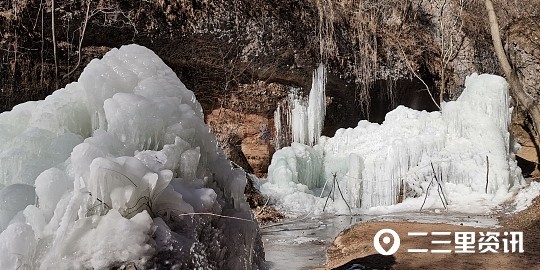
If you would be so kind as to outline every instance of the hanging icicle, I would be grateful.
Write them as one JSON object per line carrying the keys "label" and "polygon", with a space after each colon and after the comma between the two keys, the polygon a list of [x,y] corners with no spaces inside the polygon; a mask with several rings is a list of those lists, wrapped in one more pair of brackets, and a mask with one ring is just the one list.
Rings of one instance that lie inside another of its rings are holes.
{"label": "hanging icicle", "polygon": [[325,95],[326,77],[326,69],[323,64],[319,64],[317,70],[313,72],[312,86],[309,97],[309,101],[307,110],[308,112],[308,144],[312,146],[316,144],[321,135],[324,124],[324,120],[326,112],[326,99]]}
{"label": "hanging icicle", "polygon": [[287,99],[279,103],[274,115],[276,134],[275,143],[276,149],[279,149],[290,144],[292,142],[296,142],[312,146],[316,144],[322,132],[326,110],[325,92],[326,78],[326,69],[323,64],[319,64],[318,68],[313,72],[312,85],[308,98],[302,97],[300,88],[291,88]]}

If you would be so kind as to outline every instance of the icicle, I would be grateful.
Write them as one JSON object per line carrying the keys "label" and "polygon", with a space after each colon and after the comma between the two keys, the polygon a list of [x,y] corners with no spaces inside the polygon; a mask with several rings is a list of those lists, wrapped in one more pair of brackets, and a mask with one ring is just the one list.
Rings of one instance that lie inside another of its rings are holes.
{"label": "icicle", "polygon": [[315,145],[321,135],[324,124],[324,120],[326,111],[325,89],[326,81],[326,70],[325,66],[321,63],[318,67],[316,71],[313,72],[312,86],[309,97],[308,112],[308,141],[309,145]]}
{"label": "icicle", "polygon": [[[350,203],[357,207],[366,208],[396,204],[401,199],[422,195],[431,179],[437,178],[443,189],[465,190],[483,198],[489,198],[489,204],[505,195],[510,187],[518,186],[522,179],[510,146],[508,124],[511,114],[509,109],[508,86],[503,78],[492,75],[472,75],[466,79],[466,88],[458,100],[444,103],[441,112],[421,112],[400,106],[387,114],[383,125],[360,121],[355,129],[338,129],[333,137],[317,143],[324,121],[324,90],[325,72],[322,64],[314,74],[313,84],[308,102],[291,93],[293,137],[295,141],[316,144],[312,149],[317,150],[323,159],[322,180],[305,170],[313,159],[308,149],[285,148],[275,153],[269,169],[269,184],[276,183],[286,187],[284,182],[301,183],[311,189],[319,183],[332,180],[332,173],[338,173],[338,181],[344,180],[347,188],[345,192]],[[486,192],[486,175],[489,165],[489,185]],[[408,190],[400,190],[403,182]]]}
{"label": "icicle", "polygon": [[282,107],[281,103],[279,103],[275,112],[274,113],[275,136],[274,142],[275,146],[276,151],[277,150],[281,149],[281,139],[283,136],[283,134],[281,120],[282,111],[281,107]]}
{"label": "icicle", "polygon": [[291,117],[291,122],[292,134],[293,142],[296,142],[304,144],[308,144],[308,125],[307,127],[308,119],[307,106],[305,99],[301,98],[302,97],[298,98],[294,95],[290,96],[295,96],[292,100]]}
{"label": "icicle", "polygon": [[[279,105],[274,115],[276,126],[276,140],[279,144],[279,139],[284,133],[281,118],[285,114],[290,121],[290,130],[292,134],[292,141],[312,146],[316,144],[322,132],[326,110],[325,92],[326,76],[326,69],[322,63],[313,73],[312,85],[308,100],[299,94],[300,89],[295,88],[291,88],[288,98],[288,107],[284,109]],[[280,144],[275,147],[278,149],[284,146]]]}

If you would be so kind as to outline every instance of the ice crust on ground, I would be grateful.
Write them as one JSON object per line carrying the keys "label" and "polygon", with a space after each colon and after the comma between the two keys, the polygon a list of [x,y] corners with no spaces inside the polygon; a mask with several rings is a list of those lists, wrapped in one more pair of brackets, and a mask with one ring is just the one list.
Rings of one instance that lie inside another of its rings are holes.
{"label": "ice crust on ground", "polygon": [[519,212],[524,210],[530,206],[535,199],[539,196],[540,196],[540,182],[533,182],[535,181],[531,182],[529,186],[520,190],[516,195],[515,200],[515,212]]}
{"label": "ice crust on ground", "polygon": [[[214,269],[246,269],[259,268],[263,262],[262,248],[256,226],[243,194],[246,183],[245,173],[240,169],[233,169],[217,146],[215,137],[204,122],[202,110],[193,93],[186,88],[170,68],[150,50],[137,45],[130,45],[109,51],[101,60],[93,59],[84,70],[79,79],[40,101],[21,104],[0,116],[0,269],[105,269],[128,261],[150,267],[174,267]],[[236,220],[211,216],[187,215],[196,211],[240,218]],[[168,245],[181,250],[168,250]]]}
{"label": "ice crust on ground", "polygon": [[[276,152],[269,167],[268,182],[262,185],[261,191],[275,199],[284,210],[307,212],[320,212],[330,191],[334,174],[345,199],[342,199],[337,188],[329,201],[326,211],[348,213],[348,204],[357,212],[383,213],[399,211],[416,211],[420,209],[430,182],[436,175],[448,200],[450,210],[465,212],[484,212],[506,199],[511,189],[522,185],[523,179],[515,161],[515,151],[518,146],[511,141],[508,129],[511,113],[509,106],[508,84],[502,77],[486,74],[480,75],[474,74],[466,78],[464,91],[457,100],[443,103],[441,111],[432,112],[418,111],[401,106],[388,113],[382,125],[361,120],[355,128],[339,129],[332,138],[322,136],[317,144],[312,147],[295,143]],[[431,184],[424,208],[443,208],[437,191],[438,185]],[[486,176],[489,161],[489,173],[486,193]]]}

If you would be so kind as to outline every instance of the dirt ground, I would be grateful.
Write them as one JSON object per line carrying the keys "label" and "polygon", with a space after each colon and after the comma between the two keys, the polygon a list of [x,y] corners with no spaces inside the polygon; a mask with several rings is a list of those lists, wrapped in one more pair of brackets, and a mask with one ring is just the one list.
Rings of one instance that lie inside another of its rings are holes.
{"label": "dirt ground", "polygon": [[[467,269],[540,269],[540,198],[537,198],[532,206],[516,215],[508,216],[501,216],[500,221],[502,227],[495,229],[460,226],[445,224],[433,224],[402,222],[374,222],[359,224],[341,233],[327,252],[327,267],[319,269]],[[501,232],[499,253],[489,253],[479,254],[477,247],[474,254],[455,253],[454,232],[476,232],[476,241],[480,237],[479,232],[493,232],[496,231]],[[395,254],[388,256],[379,255],[373,246],[373,239],[376,233],[382,228],[390,228],[397,232],[401,240],[401,246]],[[504,237],[503,232],[524,231],[523,243],[524,247],[524,253],[502,253],[502,239],[511,237]],[[449,254],[413,253],[406,252],[409,249],[449,249],[453,251]],[[451,236],[408,236],[408,232],[452,232]],[[452,240],[451,244],[433,244],[431,240]]]}

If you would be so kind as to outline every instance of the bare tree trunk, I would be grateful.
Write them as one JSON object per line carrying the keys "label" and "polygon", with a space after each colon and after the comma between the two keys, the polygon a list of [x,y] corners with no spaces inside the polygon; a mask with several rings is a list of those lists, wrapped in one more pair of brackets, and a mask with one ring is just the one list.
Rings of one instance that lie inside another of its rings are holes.
{"label": "bare tree trunk", "polygon": [[51,0],[51,26],[52,30],[53,48],[54,59],[55,71],[55,84],[57,90],[58,88],[58,72],[57,53],[57,46],[55,32],[55,0]]}
{"label": "bare tree trunk", "polygon": [[442,104],[444,101],[444,95],[446,91],[446,72],[445,74],[446,65],[441,60],[441,83],[439,97],[439,104],[443,105]]}
{"label": "bare tree trunk", "polygon": [[536,100],[535,100],[525,92],[517,74],[510,64],[504,50],[500,36],[499,27],[493,5],[491,0],[485,0],[486,9],[488,13],[491,33],[492,39],[496,54],[507,79],[510,85],[511,94],[516,100],[519,106],[520,106],[527,112],[528,112],[531,118],[537,135],[535,139],[537,142],[540,129],[540,109]]}
{"label": "bare tree trunk", "polygon": [[82,44],[84,37],[87,25],[89,18],[89,12],[92,0],[88,0],[87,4],[87,8],[85,18],[83,24],[82,31],[80,34],[78,49],[78,60],[74,68],[65,75],[64,74],[63,78],[67,78],[76,71],[79,66],[81,62],[81,54]]}

